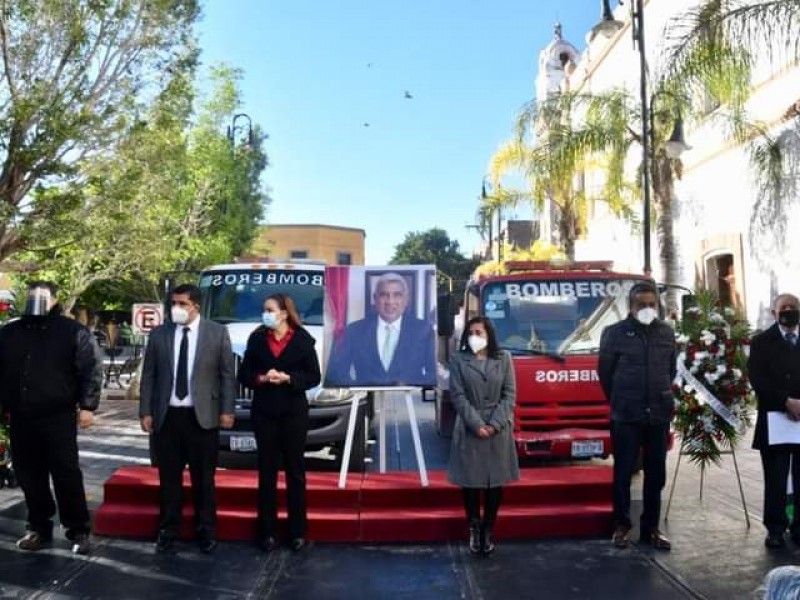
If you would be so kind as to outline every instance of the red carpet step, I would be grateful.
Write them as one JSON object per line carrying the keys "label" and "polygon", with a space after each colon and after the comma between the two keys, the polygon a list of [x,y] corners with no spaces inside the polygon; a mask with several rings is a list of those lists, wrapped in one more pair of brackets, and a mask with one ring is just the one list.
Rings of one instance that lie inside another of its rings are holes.
{"label": "red carpet step", "polygon": [[[447,482],[445,472],[429,472],[430,486],[422,489],[417,472],[349,474],[345,490],[338,489],[338,473],[307,472],[309,538],[320,541],[341,542],[431,542],[465,539],[466,529],[460,490]],[[612,509],[612,468],[603,466],[561,466],[522,469],[520,481],[506,487],[496,531],[499,539],[519,539],[604,536],[610,534]],[[158,506],[158,478],[156,469],[148,467],[125,467],[117,470],[104,485],[104,502],[95,514],[95,534],[115,537],[154,538],[157,528]],[[250,540],[256,537],[257,472],[220,470],[216,476],[218,504],[218,538],[224,540]],[[184,519],[182,535],[188,539],[192,535],[190,486],[187,472],[184,481]],[[279,503],[285,507],[285,487],[282,475],[279,481]],[[286,513],[280,511],[281,524],[285,523]]]}

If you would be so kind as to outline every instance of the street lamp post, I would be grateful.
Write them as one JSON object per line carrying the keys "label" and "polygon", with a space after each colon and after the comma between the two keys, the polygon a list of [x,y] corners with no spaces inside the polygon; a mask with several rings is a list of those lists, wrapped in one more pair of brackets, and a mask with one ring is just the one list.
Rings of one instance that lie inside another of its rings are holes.
{"label": "street lamp post", "polygon": [[[497,261],[502,262],[502,236],[501,232],[502,222],[502,212],[500,207],[498,204],[495,208],[497,212]],[[487,182],[485,176],[482,184],[481,199],[484,203],[488,200],[489,196],[487,193]],[[491,245],[491,232],[490,234],[489,241]]]}
{"label": "street lamp post", "polygon": [[[645,45],[643,0],[629,0],[631,7],[632,38],[639,53],[640,81],[639,87],[641,108],[641,140],[643,160],[642,174],[643,196],[643,231],[644,259],[643,272],[649,277],[652,270],[651,260],[650,215],[651,202],[650,195],[651,163],[651,152],[650,113],[648,91],[646,51]],[[599,34],[609,38],[623,27],[623,23],[614,18],[610,5],[610,0],[601,0],[601,19],[592,29],[592,37]],[[623,4],[623,0],[619,0],[619,4]]]}
{"label": "street lamp post", "polygon": [[[651,215],[651,183],[653,163],[654,124],[653,107],[655,97],[651,99],[648,94],[647,65],[644,26],[644,17],[643,0],[629,0],[631,9],[632,37],[639,54],[639,86],[641,113],[642,177],[643,193],[643,247],[644,259],[643,272],[648,276],[652,274],[650,225]],[[601,0],[601,19],[592,29],[591,36],[602,35],[609,38],[623,27],[623,23],[614,18],[610,5],[610,0]],[[677,159],[681,153],[689,148],[683,138],[683,122],[679,113],[675,120],[672,134],[666,144],[666,151],[669,158]],[[622,5],[624,1],[620,0],[618,4]],[[659,91],[655,95],[663,92]]]}
{"label": "street lamp post", "polygon": [[[230,144],[231,152],[233,152],[235,148],[237,136],[237,132],[244,134],[246,140],[244,146],[248,148],[252,146],[253,140],[252,119],[245,113],[238,113],[233,116],[231,125],[227,129],[227,138]],[[244,124],[237,124],[238,121],[244,121]]]}

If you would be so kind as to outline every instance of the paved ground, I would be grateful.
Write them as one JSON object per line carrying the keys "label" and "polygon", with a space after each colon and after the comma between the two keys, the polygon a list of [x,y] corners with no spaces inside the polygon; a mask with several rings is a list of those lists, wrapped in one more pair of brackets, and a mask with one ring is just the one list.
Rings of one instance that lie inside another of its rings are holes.
{"label": "paved ground", "polygon": [[[752,524],[747,529],[730,456],[719,467],[706,472],[702,502],[699,497],[699,470],[683,461],[668,522],[663,527],[675,543],[672,554],[658,554],[637,546],[618,552],[605,540],[502,543],[492,559],[472,559],[463,544],[395,545],[318,544],[299,556],[283,550],[266,557],[248,543],[222,543],[212,558],[200,554],[190,545],[183,545],[175,556],[155,556],[151,543],[97,538],[90,558],[71,556],[66,540],[58,539],[52,548],[33,555],[17,551],[13,542],[24,530],[24,508],[19,490],[0,490],[0,598],[162,599],[223,598],[337,599],[382,598],[463,598],[612,599],[749,598],[772,566],[800,562],[800,548],[771,553],[764,549],[761,523],[760,465],[757,454],[743,445],[738,457]],[[94,427],[81,436],[82,462],[92,509],[102,501],[102,484],[118,465],[147,463],[146,437],[138,431],[134,405],[124,400],[105,399]],[[387,407],[390,468],[416,469],[402,401]],[[417,402],[429,468],[444,468],[448,444],[433,432],[433,404]],[[326,468],[324,457],[312,460],[314,468]],[[634,481],[634,492],[638,497],[642,481]],[[669,474],[671,482],[676,456],[672,455]]]}

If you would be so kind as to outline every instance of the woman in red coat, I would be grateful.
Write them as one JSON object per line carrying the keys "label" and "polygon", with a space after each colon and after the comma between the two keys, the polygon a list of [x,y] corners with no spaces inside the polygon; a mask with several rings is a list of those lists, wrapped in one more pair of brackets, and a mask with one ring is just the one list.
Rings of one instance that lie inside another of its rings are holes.
{"label": "woman in red coat", "polygon": [[289,540],[292,550],[298,552],[304,548],[307,525],[304,454],[308,425],[308,404],[305,391],[320,384],[321,375],[314,339],[301,325],[295,305],[291,298],[282,294],[274,294],[265,299],[262,324],[250,335],[238,376],[240,383],[254,390],[251,419],[258,447],[259,493],[258,504],[258,524],[261,548],[268,553],[277,547],[277,477],[281,456],[284,462],[287,492]]}

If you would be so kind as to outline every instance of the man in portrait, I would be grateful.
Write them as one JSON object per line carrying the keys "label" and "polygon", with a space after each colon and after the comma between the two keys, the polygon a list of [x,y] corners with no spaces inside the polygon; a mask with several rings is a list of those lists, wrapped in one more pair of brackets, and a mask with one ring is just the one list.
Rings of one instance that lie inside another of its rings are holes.
{"label": "man in portrait", "polygon": [[411,295],[407,279],[397,272],[383,273],[377,280],[372,295],[372,311],[363,319],[351,323],[333,344],[326,372],[325,385],[335,387],[404,385],[413,386],[424,386],[435,385],[436,378],[434,329],[428,321],[417,318],[407,310]]}

